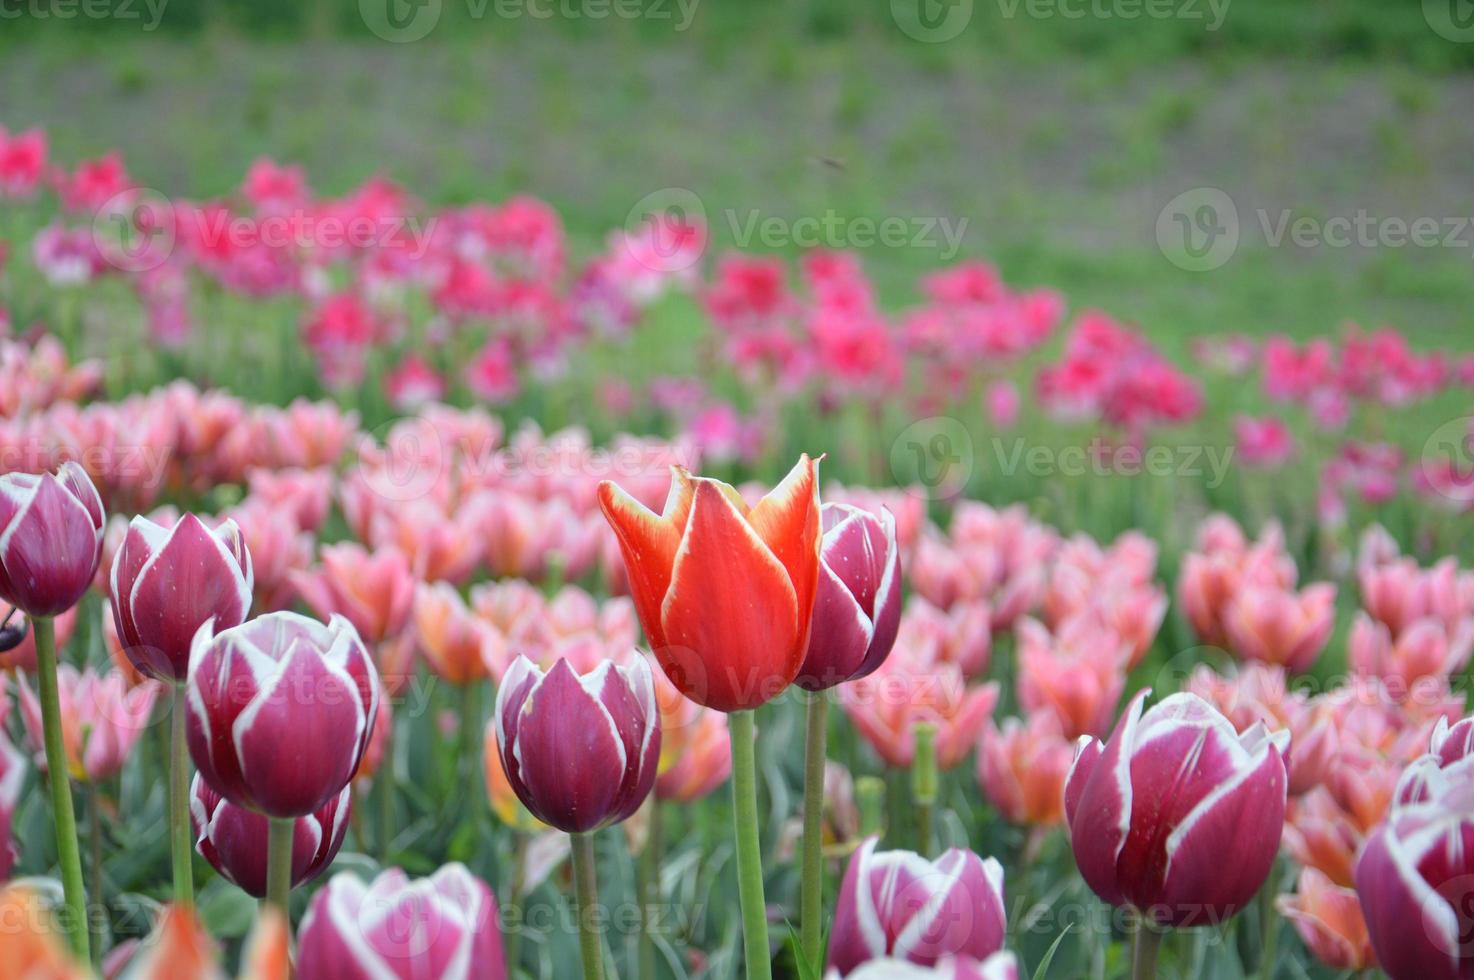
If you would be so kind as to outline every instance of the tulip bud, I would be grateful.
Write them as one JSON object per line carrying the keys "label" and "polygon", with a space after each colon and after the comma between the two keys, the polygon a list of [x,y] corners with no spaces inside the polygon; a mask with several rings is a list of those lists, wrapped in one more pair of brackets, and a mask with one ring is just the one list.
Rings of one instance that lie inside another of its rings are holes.
{"label": "tulip bud", "polygon": [[217,631],[240,625],[249,614],[254,584],[251,559],[238,525],[228,519],[212,532],[194,514],[187,514],[170,529],[135,516],[116,555],[111,580],[113,616],[119,640],[130,661],[144,676],[177,682],[186,678],[192,640],[202,625],[211,621]]}
{"label": "tulip bud", "polygon": [[70,461],[63,464],[55,475],[11,473],[0,476],[0,598],[31,616],[54,617],[76,605],[92,583],[101,555],[105,511],[96,489],[82,466]]}
{"label": "tulip bud", "polygon": [[985,860],[968,851],[952,848],[934,862],[907,851],[876,852],[877,838],[867,838],[850,859],[836,907],[829,944],[828,965],[843,977],[874,958],[890,957],[929,967],[950,954],[985,959],[1002,948],[1006,929],[1002,866],[993,858]]}
{"label": "tulip bud", "polygon": [[338,795],[356,772],[368,742],[380,697],[378,676],[356,631],[346,618],[336,616],[326,625],[296,613],[271,613],[215,635],[208,622],[194,638],[187,684],[187,739],[193,762],[207,782],[231,802],[274,818],[302,817],[313,813]]}
{"label": "tulip bud", "polygon": [[513,663],[499,689],[495,716],[502,762],[508,781],[529,811],[541,821],[569,833],[583,833],[628,819],[652,790],[660,757],[661,733],[650,668],[642,656],[634,656],[625,667],[606,660],[589,674],[579,676],[564,658],[545,674],[523,656]]}
{"label": "tulip bud", "polygon": [[[980,962],[968,956],[947,957],[932,967],[925,967],[892,958],[877,959],[866,963],[849,975],[849,980],[1019,980],[1019,972],[1016,959],[1011,952],[998,952]],[[825,973],[825,980],[838,980],[840,973],[836,969]]]}
{"label": "tulip bud", "polygon": [[609,481],[599,484],[599,503],[620,541],[639,618],[663,670],[686,697],[726,713],[753,709],[779,695],[796,677],[806,654],[819,574],[820,526],[816,462],[804,456],[780,485],[750,508],[734,487],[675,468],[666,508],[658,516]]}
{"label": "tulip bud", "polygon": [[1278,849],[1285,814],[1287,776],[1283,753],[1289,742],[1288,731],[1271,734],[1261,722],[1239,735],[1225,717],[1198,696],[1181,692],[1165,699],[1142,716],[1145,689],[1134,698],[1106,744],[1083,736],[1066,784],[1065,805],[1072,847],[1081,876],[1100,897],[1113,905],[1133,907],[1159,925],[1180,927],[1222,923],[1251,899],[1266,879]]}
{"label": "tulip bud", "polygon": [[336,874],[315,896],[300,927],[296,975],[315,980],[377,980],[384,977],[434,977],[443,980],[504,980],[507,976],[496,900],[490,889],[458,862],[443,866],[432,875],[412,882],[400,868],[385,870],[369,885],[350,873]]}
{"label": "tulip bud", "polygon": [[895,642],[901,619],[901,570],[894,515],[883,507],[879,516],[846,504],[826,503],[820,512],[823,531],[818,584],[807,652],[795,684],[816,692],[872,673],[885,660]]}
{"label": "tulip bud", "polygon": [[[190,815],[198,852],[224,877],[256,899],[266,895],[267,869],[268,821],[260,814],[228,802],[196,773],[191,786]],[[328,867],[340,849],[346,834],[351,805],[351,788],[345,786],[341,793],[311,815],[295,819],[291,882],[293,888],[315,879]]]}

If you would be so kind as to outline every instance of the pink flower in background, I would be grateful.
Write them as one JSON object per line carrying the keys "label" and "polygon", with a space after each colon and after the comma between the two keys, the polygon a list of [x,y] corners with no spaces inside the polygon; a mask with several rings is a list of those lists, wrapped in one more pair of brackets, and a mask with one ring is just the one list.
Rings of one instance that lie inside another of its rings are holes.
{"label": "pink flower in background", "polygon": [[447,392],[444,379],[430,367],[426,361],[417,355],[411,354],[404,358],[396,368],[384,377],[384,387],[386,396],[395,408],[402,411],[411,411],[427,404],[441,401]]}
{"label": "pink flower in background", "polygon": [[1005,818],[1014,823],[1048,827],[1062,823],[1065,780],[1074,757],[1074,743],[1067,738],[1053,713],[1042,711],[1029,715],[1026,720],[1011,718],[1005,720],[1001,730],[990,721],[984,729],[978,755],[978,781],[987,797]]}
{"label": "pink flower in background", "polygon": [[1380,678],[1394,690],[1403,693],[1412,691],[1423,678],[1447,678],[1462,668],[1474,650],[1474,618],[1465,620],[1452,635],[1439,620],[1419,619],[1394,635],[1387,626],[1377,622],[1363,612],[1355,618],[1349,640],[1348,659],[1353,670],[1360,675]]}
{"label": "pink flower in background", "polygon": [[1333,348],[1328,340],[1316,339],[1301,347],[1287,337],[1277,336],[1269,339],[1264,343],[1262,366],[1265,392],[1273,399],[1281,401],[1304,400],[1329,386],[1332,382],[1335,367]]}
{"label": "pink flower in background", "polygon": [[985,409],[993,426],[999,429],[1011,429],[1017,423],[1020,406],[1020,396],[1016,385],[1010,381],[996,381],[989,385],[984,394]]}
{"label": "pink flower in background", "polygon": [[237,523],[252,559],[255,583],[253,608],[258,612],[278,611],[290,607],[297,597],[295,576],[308,568],[312,559],[312,536],[298,527],[272,504],[248,499],[226,514]]}
{"label": "pink flower in background", "polygon": [[106,272],[108,268],[91,231],[84,227],[70,228],[55,222],[41,230],[32,241],[32,259],[49,283],[55,286],[77,286],[86,284]]}
{"label": "pink flower in background", "polygon": [[1236,448],[1241,459],[1248,465],[1274,468],[1282,466],[1294,457],[1296,449],[1294,440],[1284,422],[1278,419],[1269,417],[1258,419],[1240,414],[1235,420],[1234,427]]}
{"label": "pink flower in background", "polygon": [[311,195],[304,172],[300,166],[282,165],[266,157],[260,157],[252,163],[242,183],[241,190],[243,197],[259,211],[272,212],[307,203]]}
{"label": "pink flower in background", "polygon": [[305,469],[291,467],[279,469],[254,468],[246,473],[248,492],[247,499],[290,515],[300,529],[315,533],[320,529],[328,516],[335,479],[334,473],[328,468]]}
{"label": "pink flower in background", "polygon": [[293,572],[291,579],[299,595],[320,617],[327,619],[338,613],[347,618],[364,641],[372,645],[399,635],[408,623],[413,607],[415,585],[409,563],[404,554],[392,547],[371,551],[352,542],[322,547],[320,568],[312,572]]}
{"label": "pink flower in background", "polygon": [[[89,668],[79,673],[71,664],[59,664],[57,675],[63,745],[70,777],[77,780],[96,783],[110,778],[120,771],[147,725],[161,686],[152,682],[132,688],[121,672],[113,671],[101,676]],[[46,765],[43,743],[41,705],[25,675],[20,675],[19,686],[21,714],[38,766],[44,770]]]}
{"label": "pink flower in background", "polygon": [[1259,355],[1259,345],[1253,338],[1242,334],[1230,334],[1213,337],[1193,339],[1192,348],[1195,358],[1204,363],[1212,370],[1230,376],[1240,376],[1253,368]]}
{"label": "pink flower in background", "polygon": [[1084,619],[1070,620],[1057,635],[1033,619],[1025,619],[1017,626],[1018,688],[1019,702],[1029,713],[1050,712],[1068,738],[1100,734],[1109,728],[1124,688],[1129,645],[1119,636]]}
{"label": "pink flower in background", "polygon": [[1295,895],[1278,895],[1275,905],[1280,914],[1289,920],[1302,940],[1318,960],[1335,970],[1354,971],[1367,970],[1377,963],[1356,891],[1336,884],[1314,867],[1301,868]]}
{"label": "pink flower in background", "polygon": [[1308,670],[1327,643],[1334,628],[1336,587],[1328,583],[1315,583],[1298,593],[1270,587],[1252,586],[1241,589],[1227,605],[1222,620],[1228,648],[1241,657],[1277,665],[1297,673]]}
{"label": "pink flower in background", "polygon": [[10,134],[0,125],[0,198],[30,198],[35,192],[45,175],[48,150],[47,136],[40,129],[33,129],[17,134]]}
{"label": "pink flower in background", "polygon": [[57,173],[56,189],[65,209],[90,217],[116,196],[133,188],[134,183],[127,173],[121,155],[113,151],[98,159],[80,162],[73,174]]}
{"label": "pink flower in background", "polygon": [[493,405],[507,401],[517,394],[521,385],[516,365],[509,346],[505,342],[492,340],[475,355],[465,371],[465,384],[474,396]]}
{"label": "pink flower in background", "polygon": [[1257,542],[1250,543],[1236,523],[1223,515],[1213,515],[1199,529],[1196,550],[1184,554],[1178,581],[1178,600],[1199,639],[1206,644],[1226,647],[1229,641],[1225,621],[1231,606],[1241,590],[1251,587],[1287,591],[1295,586],[1298,575],[1293,559],[1285,552],[1282,532],[1276,524],[1267,525]]}

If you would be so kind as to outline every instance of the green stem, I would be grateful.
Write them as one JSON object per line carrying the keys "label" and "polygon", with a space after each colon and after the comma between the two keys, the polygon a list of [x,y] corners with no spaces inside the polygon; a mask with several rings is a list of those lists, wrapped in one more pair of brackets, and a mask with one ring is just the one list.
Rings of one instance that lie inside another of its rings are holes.
{"label": "green stem", "polygon": [[653,933],[653,923],[657,905],[662,899],[659,876],[662,860],[663,841],[662,810],[660,801],[652,795],[650,802],[648,837],[641,858],[640,878],[642,923],[639,950],[640,977],[646,980],[654,980],[656,965],[656,952]]}
{"label": "green stem", "polygon": [[743,927],[747,980],[771,980],[771,963],[758,826],[756,790],[755,727],[751,710],[729,713],[729,731],[732,755],[734,816],[739,894]]}
{"label": "green stem", "polygon": [[55,824],[55,833],[67,914],[64,926],[69,935],[73,951],[81,962],[90,962],[90,948],[87,912],[74,811],[62,734],[53,621],[50,617],[36,617],[32,622],[37,653],[37,677],[41,702],[45,751]]}
{"label": "green stem", "polygon": [[1134,931],[1132,966],[1132,980],[1157,980],[1156,963],[1160,946],[1164,933],[1144,920],[1139,920]]}
{"label": "green stem", "polygon": [[267,893],[264,901],[268,905],[276,907],[285,916],[289,914],[289,900],[291,888],[292,855],[294,838],[295,820],[290,818],[280,818],[270,817],[267,859]]}
{"label": "green stem", "polygon": [[801,955],[808,957],[817,975],[823,968],[823,940],[822,935],[823,893],[822,835],[828,699],[823,691],[811,693],[808,698],[805,748],[801,890],[800,903],[801,931]]}
{"label": "green stem", "polygon": [[188,814],[189,798],[189,762],[187,757],[185,691],[184,684],[175,684],[172,692],[169,779],[169,815],[174,897],[176,904],[193,905],[191,830]]}
{"label": "green stem", "polygon": [[529,834],[519,829],[513,829],[512,833],[515,841],[515,850],[509,902],[517,909],[518,914],[513,928],[507,930],[505,952],[509,976],[513,977],[517,975],[520,962],[520,949],[523,930],[526,926],[525,912],[522,906],[525,883],[529,841]]}
{"label": "green stem", "polygon": [[1260,902],[1261,946],[1260,962],[1258,972],[1260,980],[1272,980],[1277,964],[1277,946],[1279,930],[1281,920],[1274,907],[1276,874],[1272,874],[1261,889]]}
{"label": "green stem", "polygon": [[101,804],[102,792],[99,785],[93,783],[88,801],[89,891],[92,901],[97,905],[98,915],[89,923],[93,930],[91,936],[94,954],[98,956],[105,945],[106,914],[103,884],[103,860]]}
{"label": "green stem", "polygon": [[381,867],[387,865],[390,856],[392,841],[392,829],[394,817],[394,805],[391,762],[386,745],[386,753],[373,777],[373,782],[371,790],[377,805],[376,834],[376,856]]}
{"label": "green stem", "polygon": [[597,903],[597,879],[592,837],[586,833],[570,834],[575,883],[576,902],[575,911],[578,927],[584,980],[603,980],[604,970],[601,938],[594,927]]}
{"label": "green stem", "polygon": [[876,776],[861,776],[856,780],[855,788],[860,816],[860,834],[862,838],[872,836],[883,836],[885,829],[886,788],[884,780]]}
{"label": "green stem", "polygon": [[914,730],[915,748],[911,773],[912,796],[916,811],[917,829],[917,852],[923,857],[930,857],[933,847],[933,813],[938,791],[938,778],[935,745],[936,727],[929,723],[918,723]]}

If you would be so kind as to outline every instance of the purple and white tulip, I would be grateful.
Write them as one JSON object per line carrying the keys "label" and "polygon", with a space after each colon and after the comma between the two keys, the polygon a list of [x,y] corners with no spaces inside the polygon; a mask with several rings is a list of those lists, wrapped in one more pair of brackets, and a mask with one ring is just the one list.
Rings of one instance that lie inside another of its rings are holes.
{"label": "purple and white tulip", "polygon": [[1394,792],[1394,803],[1402,805],[1424,802],[1444,796],[1459,783],[1474,783],[1474,717],[1465,718],[1450,726],[1446,718],[1440,715],[1431,734],[1428,753],[1418,758],[1403,771]]}
{"label": "purple and white tulip", "polygon": [[[981,961],[968,957],[947,957],[930,968],[890,958],[870,961],[849,975],[848,980],[1020,980],[1016,958],[1010,952],[998,952]],[[840,974],[832,969],[825,976],[825,980],[837,980]]]}
{"label": "purple and white tulip", "polygon": [[401,869],[389,868],[368,885],[351,873],[336,874],[314,897],[300,928],[296,976],[317,980],[389,980],[393,978],[438,978],[442,980],[505,980],[507,975],[496,899],[488,886],[457,862],[444,866],[429,877],[411,881]]}
{"label": "purple and white tulip", "polygon": [[240,625],[250,612],[254,582],[251,558],[239,527],[230,519],[212,531],[196,516],[188,513],[171,528],[165,528],[141,516],[133,518],[115,558],[111,574],[112,607],[118,638],[131,663],[145,676],[179,683],[186,678],[193,636],[208,622],[217,632]]}
{"label": "purple and white tulip", "polygon": [[339,794],[355,774],[370,737],[380,695],[380,683],[372,662],[351,622],[337,615],[327,625],[296,613],[278,611],[216,634],[207,622],[194,638],[186,691],[188,745],[192,759],[206,782],[232,803],[278,819],[301,817],[314,813]]}
{"label": "purple and white tulip", "polygon": [[841,888],[829,942],[828,967],[846,977],[867,962],[887,957],[930,967],[951,956],[985,960],[1003,947],[1006,929],[1002,866],[993,858],[984,860],[972,852],[953,848],[933,862],[909,851],[876,852],[877,838],[867,838],[851,857]]}
{"label": "purple and white tulip", "polygon": [[569,833],[585,833],[627,819],[640,807],[654,784],[660,755],[661,729],[650,668],[644,657],[635,656],[622,666],[606,660],[588,674],[580,675],[562,658],[546,674],[522,656],[509,669],[498,692],[495,723],[502,762],[511,787],[530,812],[545,823]]}
{"label": "purple and white tulip", "polygon": [[823,531],[819,576],[807,651],[795,683],[807,690],[818,691],[871,674],[884,662],[896,641],[901,615],[901,570],[895,518],[888,508],[882,507],[879,515],[847,504],[825,503],[820,511]]}
{"label": "purple and white tulip", "polygon": [[1271,733],[1259,722],[1240,735],[1226,718],[1204,700],[1190,693],[1172,694],[1143,715],[1144,690],[1136,695],[1105,745],[1090,736],[1081,738],[1066,784],[1065,805],[1072,849],[1081,875],[1096,894],[1113,905],[1133,907],[1160,926],[1184,927],[1221,923],[1241,909],[1266,880],[1279,846],[1287,799],[1286,751],[1289,732]]}
{"label": "purple and white tulip", "polygon": [[[268,819],[260,814],[228,802],[196,773],[192,783],[189,803],[191,824],[196,838],[196,848],[220,875],[257,899],[265,896],[267,881]],[[351,805],[352,788],[346,785],[339,794],[312,814],[295,820],[291,875],[291,886],[295,888],[318,877],[332,863],[343,843],[347,830]]]}
{"label": "purple and white tulip", "polygon": [[0,598],[32,617],[53,617],[75,606],[93,582],[101,557],[105,517],[101,498],[85,470],[78,463],[64,462],[55,475],[12,473],[0,476]]}

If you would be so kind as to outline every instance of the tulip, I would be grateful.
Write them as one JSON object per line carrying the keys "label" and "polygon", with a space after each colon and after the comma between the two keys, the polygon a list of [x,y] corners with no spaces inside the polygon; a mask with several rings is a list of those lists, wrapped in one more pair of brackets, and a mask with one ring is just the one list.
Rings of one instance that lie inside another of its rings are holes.
{"label": "tulip", "polygon": [[[8,881],[14,868],[17,856],[12,835],[13,820],[25,779],[26,771],[24,755],[0,731],[0,883]],[[0,687],[0,697],[4,697],[4,690]]]}
{"label": "tulip", "polygon": [[655,790],[658,799],[689,803],[708,796],[731,775],[732,759],[727,720],[724,714],[686,699],[661,673],[654,676],[656,701],[660,712],[662,745]]}
{"label": "tulip", "polygon": [[1055,635],[1035,620],[1026,618],[1017,625],[1019,703],[1030,713],[1046,711],[1054,715],[1068,738],[1102,734],[1109,726],[1125,684],[1126,665],[1131,653],[1130,644],[1117,634],[1083,617],[1069,619]]}
{"label": "tulip", "polygon": [[[68,663],[58,669],[60,718],[66,775],[80,781],[95,783],[111,778],[119,772],[148,723],[160,686],[152,683],[130,689],[124,677],[116,671],[100,676],[90,668],[79,672]],[[19,691],[22,716],[39,765],[49,767],[49,759],[44,750],[42,705],[23,674]]]}
{"label": "tulip", "polygon": [[978,759],[978,780],[988,798],[1004,817],[1014,823],[1040,827],[1051,827],[1063,821],[1063,794],[1066,777],[1073,759],[1073,746],[1051,713],[1041,712],[1029,716],[1026,722],[1012,717],[1006,720],[1001,731],[990,721],[983,733]]}
{"label": "tulip", "polygon": [[936,765],[943,771],[959,765],[976,742],[999,697],[997,683],[969,687],[958,665],[932,660],[935,651],[909,650],[902,644],[896,655],[889,659],[877,673],[840,688],[839,702],[858,731],[887,765],[898,768],[910,767],[915,760],[917,727],[925,723],[936,727]]}
{"label": "tulip", "polygon": [[[222,876],[258,900],[266,895],[268,820],[260,814],[228,802],[205,782],[197,772],[190,787],[190,816],[198,851]],[[329,866],[341,847],[347,831],[352,789],[346,785],[339,795],[312,814],[294,821],[291,879],[293,888],[315,879]]]}
{"label": "tulip", "polygon": [[[849,975],[849,980],[1019,980],[1019,971],[1016,958],[1009,952],[997,952],[980,962],[968,956],[946,957],[933,967],[924,967],[891,958],[876,959],[866,963]],[[836,969],[825,974],[825,980],[837,980],[840,975]]]}
{"label": "tulip", "polygon": [[[9,624],[3,632],[14,645],[4,650],[5,643],[0,642],[0,671],[26,671],[34,674],[37,670],[37,652],[34,631],[25,615],[17,610],[10,615]],[[80,607],[75,607],[53,618],[53,639],[57,649],[65,648],[75,632]]]}
{"label": "tulip", "polygon": [[[1191,693],[1172,694],[1143,715],[1146,689],[1136,695],[1106,744],[1083,737],[1066,784],[1065,807],[1076,864],[1089,887],[1110,904],[1134,908],[1144,918],[1143,928],[1221,923],[1251,899],[1267,877],[1278,849],[1285,811],[1287,775],[1283,755],[1289,733],[1271,733],[1260,723],[1242,735],[1211,705]],[[1151,943],[1138,933],[1138,943]]]}
{"label": "tulip", "polygon": [[886,956],[929,967],[950,954],[985,959],[1002,948],[1006,929],[1002,866],[993,858],[985,860],[968,851],[952,848],[934,862],[907,851],[876,852],[877,838],[866,838],[851,858],[842,883],[829,943],[828,966],[846,977],[866,962]]}
{"label": "tulip", "polygon": [[1319,582],[1298,593],[1270,588],[1253,587],[1242,589],[1228,605],[1222,620],[1229,648],[1241,657],[1282,666],[1292,672],[1303,672],[1310,667],[1329,639],[1335,624],[1336,586]]}
{"label": "tulip", "polygon": [[104,520],[102,501],[85,470],[75,462],[66,462],[55,475],[11,473],[0,476],[0,598],[32,617],[54,617],[76,605],[90,586],[100,561]]}
{"label": "tulip", "polygon": [[1404,694],[1414,691],[1425,678],[1445,679],[1456,672],[1468,661],[1474,649],[1474,619],[1463,621],[1452,636],[1440,621],[1430,618],[1417,619],[1394,635],[1387,626],[1362,611],[1354,621],[1348,644],[1348,661],[1358,675],[1381,678],[1395,693]]}
{"label": "tulip", "polygon": [[399,635],[409,621],[414,600],[415,585],[408,559],[398,549],[388,548],[371,553],[358,544],[345,543],[324,547],[321,552],[322,568],[315,573],[293,572],[292,581],[305,602],[323,618],[341,614],[351,623],[365,642],[375,645]]}
{"label": "tulip", "polygon": [[296,613],[272,613],[216,634],[208,623],[195,636],[187,685],[187,740],[192,759],[207,783],[230,802],[270,817],[268,901],[285,911],[293,847],[294,818],[311,815],[339,794],[357,771],[371,735],[380,699],[380,686],[373,665],[353,625],[340,615],[326,625]]}
{"label": "tulip", "polygon": [[441,980],[503,980],[507,977],[496,899],[488,886],[457,862],[443,867],[430,876],[412,882],[400,868],[385,870],[369,885],[350,873],[339,873],[317,892],[300,927],[296,975],[315,980],[377,980],[382,977],[435,977]]}
{"label": "tulip", "polygon": [[0,889],[0,920],[9,923],[3,944],[6,968],[12,975],[30,980],[88,980],[89,972],[74,959],[56,938],[60,931],[42,897],[29,887],[20,883]]}
{"label": "tulip", "polygon": [[1371,942],[1380,965],[1393,980],[1463,980],[1474,960],[1474,940],[1465,924],[1474,893],[1474,809],[1470,783],[1455,784],[1446,795],[1424,802],[1395,808],[1382,826],[1371,835],[1356,862],[1355,883]]}
{"label": "tulip", "polygon": [[1335,884],[1315,868],[1301,869],[1296,895],[1280,895],[1275,904],[1280,913],[1291,922],[1309,950],[1323,963],[1335,970],[1357,971],[1371,968],[1377,963],[1355,890]]}
{"label": "tulip", "polygon": [[501,660],[502,637],[485,622],[471,614],[455,588],[448,583],[441,582],[433,585],[419,584],[414,599],[414,621],[419,650],[433,671],[448,683],[463,686],[485,679],[488,674],[488,664]]}

